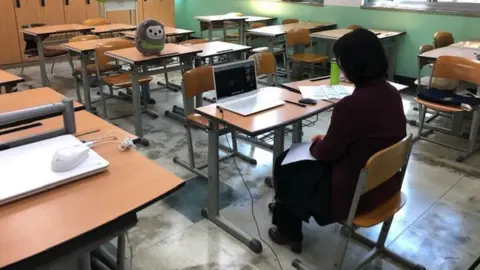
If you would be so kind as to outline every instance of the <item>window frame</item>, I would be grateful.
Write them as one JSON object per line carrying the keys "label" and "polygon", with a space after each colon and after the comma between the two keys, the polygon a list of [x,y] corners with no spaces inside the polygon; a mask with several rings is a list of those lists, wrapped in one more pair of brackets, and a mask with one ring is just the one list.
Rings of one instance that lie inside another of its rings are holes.
{"label": "window frame", "polygon": [[432,13],[459,15],[478,17],[480,17],[480,3],[472,3],[458,2],[455,0],[451,2],[439,2],[436,0],[421,1],[415,0],[395,0],[391,1],[387,0],[363,0],[362,8],[373,9],[381,9],[421,11]]}

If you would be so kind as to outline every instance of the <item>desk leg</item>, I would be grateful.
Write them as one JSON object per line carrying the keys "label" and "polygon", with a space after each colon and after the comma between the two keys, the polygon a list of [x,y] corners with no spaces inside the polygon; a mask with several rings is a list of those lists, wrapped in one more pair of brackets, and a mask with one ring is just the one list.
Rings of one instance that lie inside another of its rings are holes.
{"label": "desk leg", "polygon": [[133,64],[131,67],[132,73],[131,71],[132,77],[132,98],[134,115],[135,129],[135,134],[139,137],[143,137],[142,113],[142,109],[140,97],[139,77],[139,69],[137,65]]}
{"label": "desk leg", "polygon": [[[5,85],[5,92],[8,93],[12,93],[13,91],[14,86],[10,85]],[[0,91],[1,93],[1,88]]]}
{"label": "desk leg", "polygon": [[208,36],[208,40],[211,41],[213,40],[213,23],[211,22],[209,22]]}
{"label": "desk leg", "polygon": [[219,215],[219,141],[219,123],[211,120],[208,138],[209,136],[208,165],[208,210],[202,209],[202,215],[234,237],[241,242],[248,246],[253,252],[258,253],[262,252],[262,245],[260,241],[251,237],[230,223]]}
{"label": "desk leg", "polygon": [[78,261],[77,269],[84,270],[91,270],[91,266],[90,255],[89,253],[84,253],[86,254],[81,255]]}
{"label": "desk leg", "polygon": [[388,56],[388,79],[391,81],[395,80],[394,79],[395,68],[396,62],[397,48],[397,44],[396,40],[389,40],[391,41],[386,41],[388,42],[386,48],[387,46]]}
{"label": "desk leg", "polygon": [[125,270],[125,234],[122,234],[118,236],[117,241],[117,270]]}
{"label": "desk leg", "polygon": [[41,36],[37,35],[36,38],[37,47],[39,59],[40,60],[39,62],[41,74],[42,85],[45,86],[49,86],[48,78],[47,76],[45,64],[44,50],[43,46],[43,42]]}
{"label": "desk leg", "polygon": [[240,39],[239,41],[241,45],[246,45],[246,41],[245,24],[246,24],[245,20],[241,20],[239,24],[239,35],[240,35],[239,39]]}
{"label": "desk leg", "polygon": [[294,143],[301,143],[302,141],[302,121],[299,121],[293,124],[292,141]]}
{"label": "desk leg", "polygon": [[[270,52],[274,53],[274,40],[276,39],[272,38],[268,38],[268,48]],[[273,85],[273,77],[270,73],[268,76],[267,74],[267,83],[269,86]],[[277,73],[276,71],[275,75]]]}
{"label": "desk leg", "polygon": [[279,127],[274,130],[273,154],[272,169],[272,176],[266,177],[265,182],[265,184],[269,187],[274,187],[275,183],[273,178],[276,159],[284,152],[284,145],[285,131],[285,127]]}
{"label": "desk leg", "polygon": [[91,98],[90,87],[89,85],[87,68],[88,54],[82,52],[81,55],[82,82],[83,86],[84,96],[84,104],[87,111],[92,112],[92,107]]}

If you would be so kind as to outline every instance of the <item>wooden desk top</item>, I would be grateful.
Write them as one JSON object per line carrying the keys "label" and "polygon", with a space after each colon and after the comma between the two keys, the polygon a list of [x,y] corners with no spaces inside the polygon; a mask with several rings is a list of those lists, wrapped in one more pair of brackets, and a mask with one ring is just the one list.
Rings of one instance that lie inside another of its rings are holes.
{"label": "wooden desk top", "polygon": [[[287,103],[281,106],[261,112],[246,117],[223,109],[223,116],[217,108],[216,104],[212,104],[195,109],[195,112],[200,114],[209,119],[214,119],[224,124],[235,127],[247,135],[254,136],[270,131],[277,127],[286,125],[294,122],[317,114],[333,106],[333,104],[325,101],[319,101],[316,105],[312,106],[308,105],[304,108],[299,106]],[[301,99],[301,95],[285,89],[274,87],[268,87],[260,90],[260,93],[271,98],[277,98],[281,100],[287,100],[295,102]]]}
{"label": "wooden desk top", "polygon": [[196,55],[202,58],[216,56],[224,54],[239,52],[248,51],[252,49],[252,47],[248,46],[239,45],[237,44],[219,41],[210,42],[185,46],[194,48],[203,51]]}
{"label": "wooden desk top", "polygon": [[209,16],[196,16],[195,19],[202,22],[209,22],[228,21],[239,21],[246,20],[250,17],[246,16],[236,16],[218,15],[213,15]]}
{"label": "wooden desk top", "polygon": [[300,22],[298,23],[289,24],[283,25],[275,25],[252,29],[247,30],[247,32],[253,35],[258,36],[266,36],[270,37],[281,36],[285,35],[287,31],[294,29],[298,29],[303,28],[307,29],[313,32],[319,31],[323,29],[327,29],[331,27],[335,27],[337,25],[332,23],[312,22]]}
{"label": "wooden desk top", "polygon": [[117,50],[111,51],[106,52],[105,54],[116,59],[132,64],[144,62],[159,59],[167,59],[173,57],[188,55],[195,55],[202,51],[192,47],[179,45],[171,43],[166,43],[164,49],[160,55],[149,56],[145,56],[138,51],[135,47]]}
{"label": "wooden desk top", "polygon": [[117,23],[119,24],[112,24],[97,26],[95,26],[95,29],[91,31],[96,34],[101,34],[105,33],[118,32],[133,30],[137,29],[135,25],[125,24]]}
{"label": "wooden desk top", "polygon": [[20,31],[26,34],[33,35],[33,36],[42,35],[46,35],[60,33],[76,32],[79,31],[86,32],[94,29],[94,27],[90,26],[86,26],[78,24],[65,24],[63,25],[55,25],[38,27],[22,29]]}
{"label": "wooden desk top", "polygon": [[461,41],[451,45],[451,46],[456,47],[462,47],[467,48],[480,49],[480,40],[469,40],[467,41]]}
{"label": "wooden desk top", "polygon": [[115,38],[98,39],[67,43],[61,44],[61,48],[62,47],[69,50],[80,53],[83,52],[87,52],[95,50],[96,46],[103,43],[111,41],[120,40],[126,40],[123,38],[117,37]]}
{"label": "wooden desk top", "polygon": [[24,79],[16,75],[10,73],[6,71],[0,70],[0,86],[7,85],[14,85],[16,84],[24,81]]}
{"label": "wooden desk top", "polygon": [[423,58],[434,60],[441,56],[447,55],[450,56],[455,56],[462,57],[473,60],[477,60],[476,59],[475,53],[480,54],[480,49],[466,47],[448,46],[444,47],[425,52],[425,53],[418,55],[418,57]]}
{"label": "wooden desk top", "polygon": [[[12,93],[0,95],[0,113],[18,110],[49,104],[59,102],[65,99],[65,96],[50,88],[46,87],[40,88],[33,89]],[[74,101],[74,107],[78,110],[84,110],[84,105]]]}
{"label": "wooden desk top", "polygon": [[[165,26],[165,33],[167,37],[182,35],[186,35],[195,33],[195,31],[183,29],[168,27],[169,26]],[[134,39],[136,34],[136,32],[134,31],[127,31],[120,34],[122,34],[127,38]]]}
{"label": "wooden desk top", "polygon": [[[136,212],[151,203],[159,199],[183,185],[184,181],[134,150],[119,153],[117,144],[107,143],[92,148],[99,154],[110,162],[108,170],[99,174],[67,184],[51,190],[37,194],[15,202],[0,206],[0,268],[32,256],[92,230],[117,218],[128,213]],[[82,111],[75,114],[78,134],[93,130],[100,129],[100,132],[78,137],[83,140],[95,139],[112,130],[119,131],[111,134],[122,139],[127,135],[133,136],[86,111]],[[39,132],[59,127],[62,122],[61,116],[43,120],[43,126],[15,133],[15,137]],[[6,139],[3,135],[0,140]]]}
{"label": "wooden desk top", "polygon": [[[316,32],[309,35],[313,38],[317,38],[326,39],[337,40],[344,36],[346,34],[351,32],[352,30],[350,29],[341,28],[337,29],[329,30],[326,31]],[[368,29],[373,32],[377,35],[379,39],[383,39],[395,37],[406,33],[407,32],[392,31],[388,30]]]}
{"label": "wooden desk top", "polygon": [[[315,86],[330,85],[330,78],[319,80],[315,80],[317,79],[313,78],[313,81],[310,79],[299,81],[281,84],[281,86],[287,89],[295,92],[300,93],[300,87],[307,86]],[[399,92],[408,88],[408,86],[389,81],[388,81],[391,85],[395,87]],[[348,86],[353,87],[353,84],[348,82],[340,82],[340,85]],[[331,100],[334,102],[338,102],[338,100]]]}

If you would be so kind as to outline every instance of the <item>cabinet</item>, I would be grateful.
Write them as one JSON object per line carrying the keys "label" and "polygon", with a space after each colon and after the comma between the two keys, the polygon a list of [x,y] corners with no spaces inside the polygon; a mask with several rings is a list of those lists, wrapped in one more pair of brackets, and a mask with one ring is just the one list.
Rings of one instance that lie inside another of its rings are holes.
{"label": "cabinet", "polygon": [[17,25],[16,24],[17,33],[16,33],[19,38],[19,45],[20,43],[19,50],[20,50],[22,59],[24,59],[24,53],[25,45],[23,33],[19,32],[18,29],[22,29],[23,25],[42,23],[42,14],[39,0],[12,0],[15,4],[15,13],[16,17]]}
{"label": "cabinet", "polygon": [[11,0],[4,0],[0,2],[0,10],[2,10],[2,16],[0,16],[0,48],[3,48],[0,52],[0,65],[15,63],[21,62],[21,56],[19,48],[19,44],[17,26],[15,21],[14,4],[15,2]]}
{"label": "cabinet", "polygon": [[83,23],[86,19],[87,12],[86,5],[86,0],[62,0],[64,1],[64,5],[65,19],[67,24],[83,24]]}
{"label": "cabinet", "polygon": [[85,1],[86,7],[86,19],[96,18],[99,17],[104,17],[103,10],[101,14],[99,14],[99,12],[100,4],[95,0],[82,0]]}
{"label": "cabinet", "polygon": [[40,22],[44,23],[48,25],[54,25],[65,24],[65,16],[63,8],[63,0],[40,0],[40,10],[41,18]]}
{"label": "cabinet", "polygon": [[157,20],[161,22],[167,26],[174,27],[175,25],[175,0],[139,0],[143,6],[138,10],[142,11],[143,18],[140,15],[140,18],[144,19],[153,19]]}

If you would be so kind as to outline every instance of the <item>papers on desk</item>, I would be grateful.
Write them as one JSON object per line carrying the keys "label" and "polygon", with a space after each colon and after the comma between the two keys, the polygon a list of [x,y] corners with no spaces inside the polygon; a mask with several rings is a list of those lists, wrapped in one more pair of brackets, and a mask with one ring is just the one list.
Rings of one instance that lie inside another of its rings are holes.
{"label": "papers on desk", "polygon": [[341,99],[352,94],[354,89],[355,88],[350,86],[336,85],[331,86],[327,85],[323,85],[321,86],[300,86],[299,89],[301,93],[303,98],[309,98],[318,100]]}
{"label": "papers on desk", "polygon": [[317,160],[311,155],[310,150],[311,143],[296,143],[298,144],[293,144],[290,149],[283,161],[281,165],[285,165],[301,161],[310,160]]}

